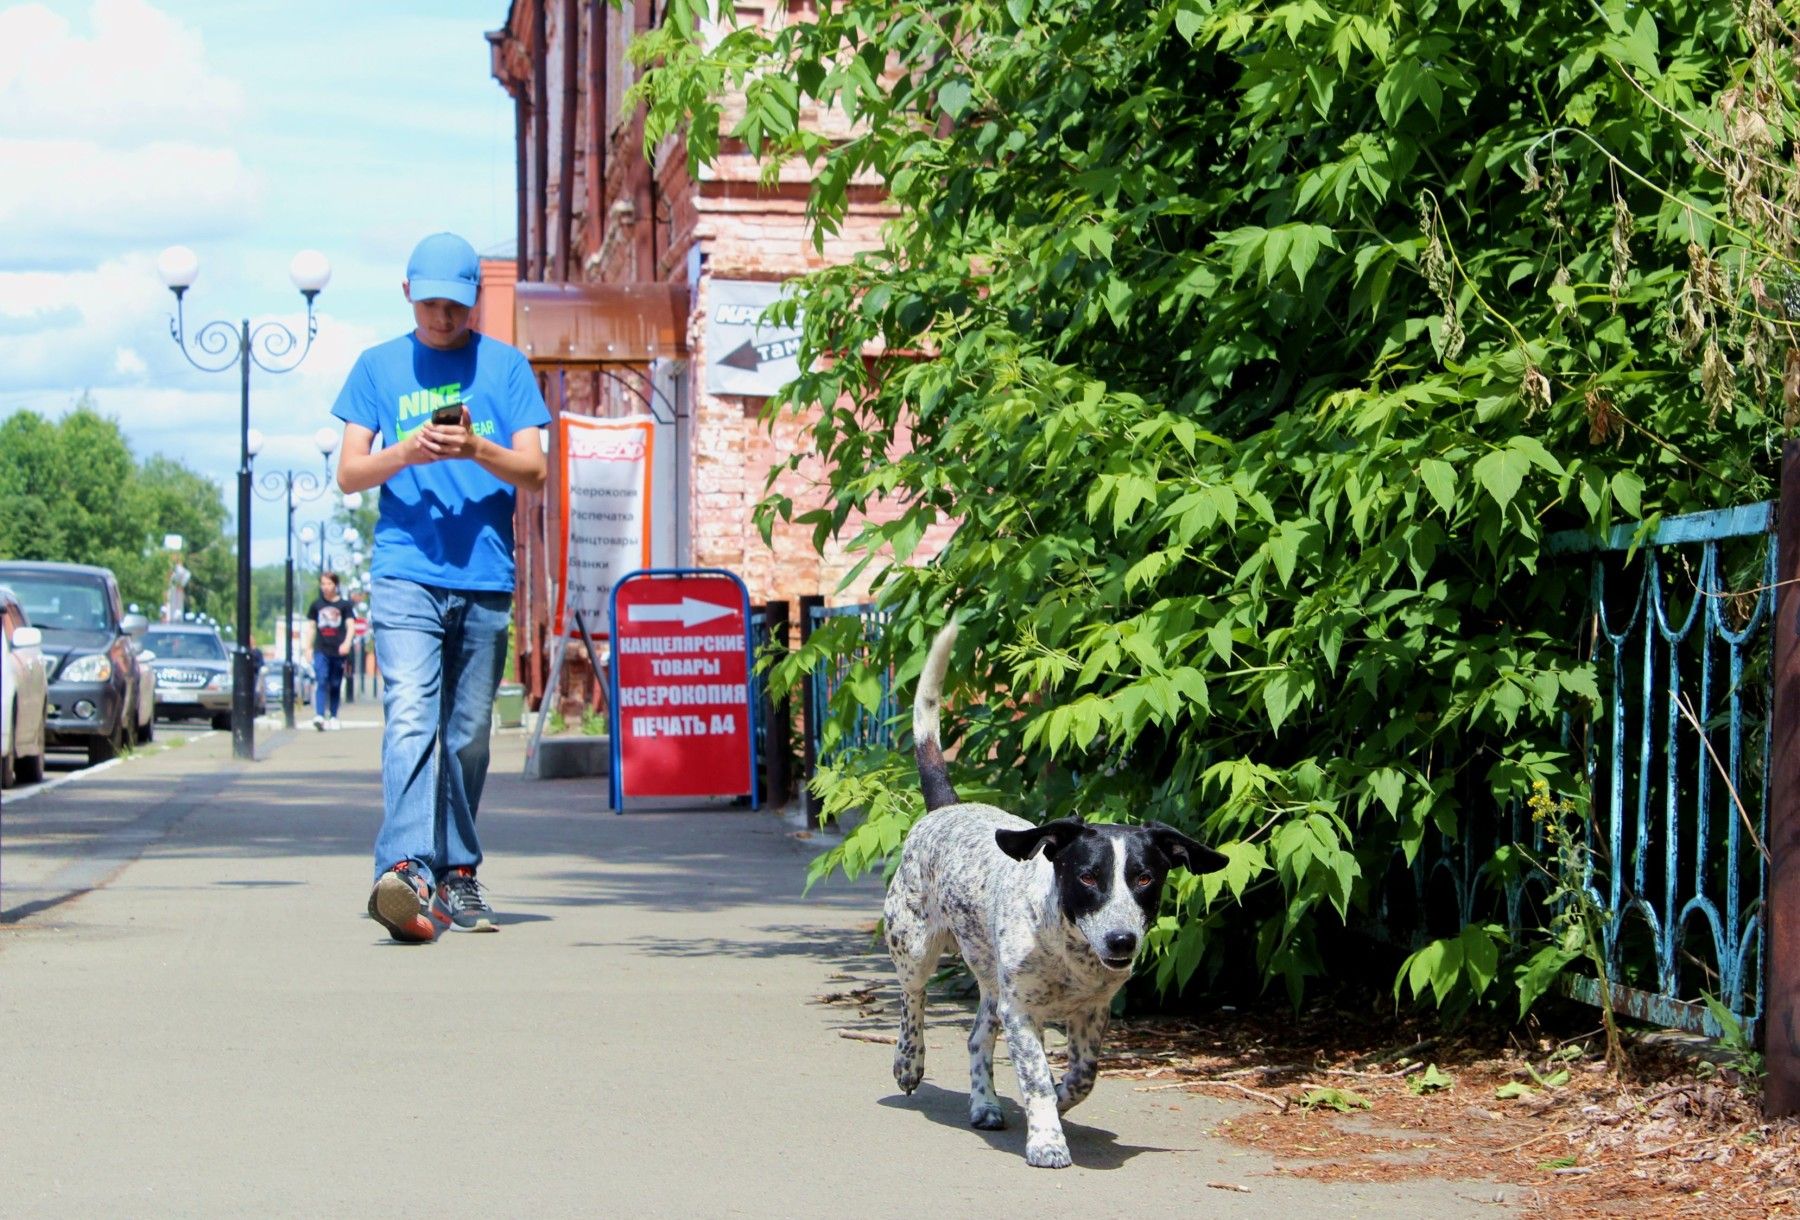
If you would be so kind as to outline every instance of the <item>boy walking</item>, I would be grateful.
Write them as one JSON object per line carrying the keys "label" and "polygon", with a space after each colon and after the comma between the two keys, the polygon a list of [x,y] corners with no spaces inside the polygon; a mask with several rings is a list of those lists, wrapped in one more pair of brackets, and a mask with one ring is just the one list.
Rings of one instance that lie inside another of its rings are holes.
{"label": "boy walking", "polygon": [[514,578],[512,523],[516,488],[541,489],[546,467],[539,431],[550,419],[530,365],[518,350],[469,329],[479,286],[479,259],[464,239],[444,232],[421,241],[411,254],[403,287],[416,323],[412,332],[362,353],[332,411],[346,423],[337,480],[344,493],[381,487],[371,570],[370,623],[384,686],[386,723],[382,751],[384,814],[375,845],[369,912],[398,941],[429,943],[443,930],[494,931],[498,928],[476,876],[483,857],[475,827],[488,761],[492,705],[504,664]]}
{"label": "boy walking", "polygon": [[344,684],[345,659],[350,652],[354,610],[352,603],[340,596],[338,575],[334,572],[325,572],[320,575],[320,594],[306,609],[306,647],[310,650],[315,681],[313,728],[337,730],[340,726],[338,713]]}

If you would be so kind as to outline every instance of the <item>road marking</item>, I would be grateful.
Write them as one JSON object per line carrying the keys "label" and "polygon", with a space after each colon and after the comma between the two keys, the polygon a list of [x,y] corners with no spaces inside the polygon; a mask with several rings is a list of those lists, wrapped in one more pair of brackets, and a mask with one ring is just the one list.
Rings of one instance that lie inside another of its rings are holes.
{"label": "road marking", "polygon": [[9,792],[4,799],[8,802],[23,800],[81,778],[98,774],[124,763],[123,757],[110,760],[83,768],[34,785],[28,789]]}

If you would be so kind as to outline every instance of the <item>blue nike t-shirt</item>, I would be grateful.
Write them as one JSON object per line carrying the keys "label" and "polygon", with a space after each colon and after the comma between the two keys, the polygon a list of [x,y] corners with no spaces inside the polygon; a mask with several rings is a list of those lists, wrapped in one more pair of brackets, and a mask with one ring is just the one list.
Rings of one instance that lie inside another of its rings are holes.
{"label": "blue nike t-shirt", "polygon": [[[514,488],[469,459],[449,459],[403,468],[382,485],[370,577],[395,577],[438,587],[476,591],[514,590]],[[394,445],[428,422],[432,411],[459,400],[466,402],[475,434],[508,449],[517,430],[549,424],[549,414],[527,359],[512,346],[473,332],[468,343],[450,352],[429,347],[411,333],[363,352],[332,409],[334,416],[377,433],[385,445]]]}

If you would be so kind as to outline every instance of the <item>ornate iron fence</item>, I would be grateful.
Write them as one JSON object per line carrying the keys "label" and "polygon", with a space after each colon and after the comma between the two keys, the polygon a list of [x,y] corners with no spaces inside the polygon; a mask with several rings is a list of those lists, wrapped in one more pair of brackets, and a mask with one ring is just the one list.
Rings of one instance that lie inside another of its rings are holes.
{"label": "ornate iron fence", "polygon": [[[1588,558],[1590,630],[1605,709],[1589,733],[1571,735],[1583,745],[1594,806],[1587,843],[1602,869],[1586,878],[1591,891],[1610,913],[1605,948],[1615,985],[1615,1006],[1654,1023],[1720,1035],[1701,998],[1712,994],[1753,1034],[1763,1017],[1767,834],[1772,736],[1772,641],[1777,555],[1770,502],[1664,519],[1642,540],[1635,524],[1616,527],[1605,540],[1570,533],[1550,539],[1553,554]],[[1597,1003],[1596,981],[1572,975],[1569,993]]]}
{"label": "ornate iron fence", "polygon": [[812,735],[809,763],[815,767],[827,764],[838,752],[870,745],[893,746],[897,711],[892,670],[880,674],[881,692],[877,708],[860,707],[850,728],[827,741],[825,731],[830,703],[847,680],[855,662],[868,656],[870,644],[880,639],[889,616],[868,603],[836,607],[812,605],[806,606],[808,636],[832,620],[853,617],[860,620],[863,645],[852,653],[845,653],[813,674],[807,694],[810,704],[809,730]]}

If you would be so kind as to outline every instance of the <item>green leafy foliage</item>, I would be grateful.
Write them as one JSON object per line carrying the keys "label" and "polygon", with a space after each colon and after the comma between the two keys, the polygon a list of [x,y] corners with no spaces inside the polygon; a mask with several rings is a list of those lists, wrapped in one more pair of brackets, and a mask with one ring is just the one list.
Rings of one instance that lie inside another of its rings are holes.
{"label": "green leafy foliage", "polygon": [[193,574],[188,588],[189,608],[228,617],[236,597],[235,552],[224,532],[228,517],[219,486],[175,460],[158,454],[140,462],[133,456],[115,420],[102,416],[85,397],[54,423],[30,410],[20,410],[0,422],[0,558],[96,564],[110,568],[119,580],[122,596],[154,618],[166,587],[170,559],[160,546],[165,533],[182,534],[185,543],[184,562]]}
{"label": "green leafy foliage", "polygon": [[[1600,691],[1581,642],[1585,574],[1547,555],[1549,533],[1760,498],[1770,490],[1769,402],[1712,351],[1762,335],[1761,373],[1779,362],[1718,162],[1715,96],[1742,77],[1746,43],[1728,0],[1533,5],[1512,1],[1067,0],[843,1],[766,28],[734,25],[732,6],[672,0],[664,24],[637,43],[648,151],[674,136],[696,170],[741,144],[772,178],[791,159],[813,167],[806,211],[818,242],[841,230],[863,182],[880,182],[894,213],[879,247],[805,280],[805,372],[768,410],[799,415],[831,494],[806,520],[861,553],[892,623],[866,664],[910,688],[928,638],[955,606],[964,625],[951,676],[959,784],[1037,817],[1160,818],[1221,847],[1229,867],[1202,879],[1177,874],[1148,942],[1157,983],[1173,990],[1237,962],[1298,997],[1325,968],[1320,931],[1375,914],[1389,877],[1543,782],[1562,792],[1576,785],[1561,730],[1598,714]],[[819,784],[828,809],[866,816],[814,872],[882,867],[919,810],[910,764],[899,753],[837,759]],[[1437,1003],[1503,979],[1538,992],[1570,958],[1480,924],[1414,953],[1395,988]],[[774,669],[777,684],[853,649],[830,635]],[[952,520],[956,535],[930,563],[912,555],[927,527]],[[848,135],[826,137],[799,117],[815,107],[840,111]],[[765,532],[796,508],[773,495],[758,510]]]}
{"label": "green leafy foliage", "polygon": [[1479,1000],[1498,974],[1502,949],[1509,943],[1505,931],[1497,926],[1470,924],[1455,937],[1434,940],[1412,954],[1404,962],[1394,984],[1395,998],[1399,999],[1404,986],[1415,999],[1423,999],[1428,991],[1438,1008],[1465,988],[1470,999]]}
{"label": "green leafy foliage", "polygon": [[1431,1064],[1422,1072],[1408,1078],[1409,1091],[1416,1095],[1453,1090],[1456,1084],[1453,1077],[1439,1069],[1435,1064]]}
{"label": "green leafy foliage", "polygon": [[1707,1011],[1720,1030],[1719,1047],[1724,1053],[1723,1066],[1754,1082],[1759,1082],[1767,1073],[1766,1057],[1757,1047],[1755,1040],[1748,1035],[1743,1024],[1728,1006],[1711,993],[1703,992],[1702,997]]}
{"label": "green leafy foliage", "polygon": [[1297,1100],[1302,1109],[1327,1108],[1342,1113],[1347,1113],[1354,1109],[1372,1109],[1372,1103],[1364,1096],[1351,1090],[1329,1087],[1307,1089]]}

